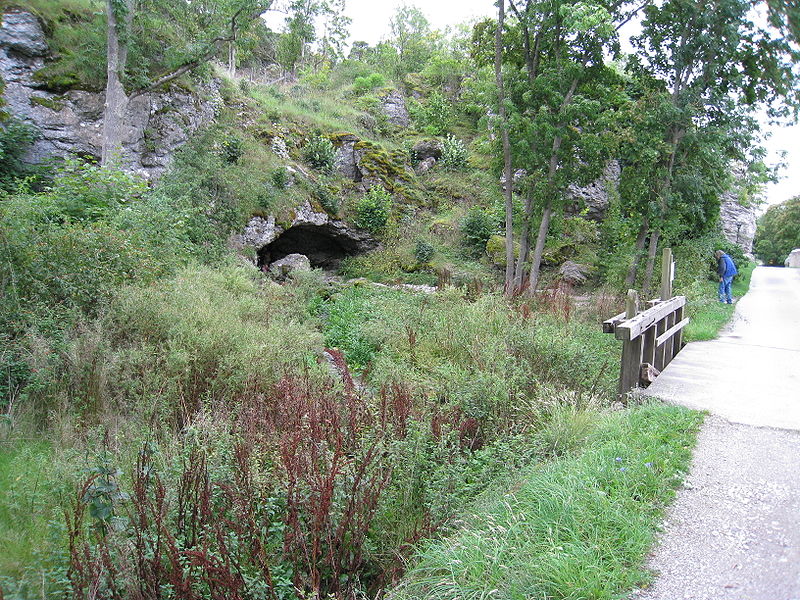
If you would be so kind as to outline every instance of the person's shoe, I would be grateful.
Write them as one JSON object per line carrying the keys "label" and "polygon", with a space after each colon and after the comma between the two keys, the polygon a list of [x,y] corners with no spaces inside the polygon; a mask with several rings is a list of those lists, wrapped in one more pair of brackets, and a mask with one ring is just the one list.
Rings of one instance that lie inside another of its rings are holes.
{"label": "person's shoe", "polygon": [[733,304],[733,301],[729,300],[728,302],[727,300],[727,304]]}

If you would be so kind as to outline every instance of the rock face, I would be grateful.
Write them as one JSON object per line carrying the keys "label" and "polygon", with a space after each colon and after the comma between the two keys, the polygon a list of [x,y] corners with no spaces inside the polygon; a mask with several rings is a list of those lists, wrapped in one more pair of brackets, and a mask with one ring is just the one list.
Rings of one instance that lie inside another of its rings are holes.
{"label": "rock face", "polygon": [[427,172],[434,167],[437,161],[434,157],[431,156],[421,161],[416,167],[415,172],[417,175],[421,175]]}
{"label": "rock face", "polygon": [[609,203],[609,190],[618,187],[621,170],[618,161],[613,160],[608,162],[600,178],[586,186],[570,185],[567,191],[569,202],[566,210],[567,214],[576,215],[583,214],[591,220],[602,221],[605,217]]}
{"label": "rock face", "polygon": [[377,247],[378,243],[368,232],[352,227],[342,221],[331,218],[327,213],[315,211],[308,203],[296,209],[291,225],[285,227],[277,224],[274,217],[253,217],[241,235],[235,237],[231,245],[241,250],[247,248],[256,256],[257,263],[262,269],[266,269],[292,255],[300,254],[307,258],[311,267],[326,269],[336,269],[343,258],[367,252]]}
{"label": "rock face", "polygon": [[746,254],[752,253],[753,241],[755,235],[757,218],[754,207],[741,205],[735,192],[727,192],[721,197],[720,220],[724,236],[730,242],[740,246]]}
{"label": "rock face", "polygon": [[381,107],[389,122],[394,125],[403,128],[410,126],[410,119],[404,98],[397,90],[392,90],[387,96],[383,97]]}
{"label": "rock face", "polygon": [[[45,35],[36,17],[24,10],[3,13],[0,28],[0,75],[5,84],[4,97],[7,103],[6,110],[15,117],[36,127],[40,136],[26,156],[26,162],[37,163],[54,157],[62,158],[72,154],[99,157],[101,153],[104,94],[78,90],[57,94],[46,90],[33,77],[34,73],[45,65],[49,52]],[[192,133],[213,120],[221,103],[217,81],[204,86],[198,96],[173,87],[167,92],[146,94],[135,98],[130,102],[124,126],[122,161],[128,169],[147,178],[156,178],[165,171],[175,151],[186,142]]]}
{"label": "rock face", "polygon": [[794,249],[785,260],[784,267],[793,268],[800,268],[800,249]]}

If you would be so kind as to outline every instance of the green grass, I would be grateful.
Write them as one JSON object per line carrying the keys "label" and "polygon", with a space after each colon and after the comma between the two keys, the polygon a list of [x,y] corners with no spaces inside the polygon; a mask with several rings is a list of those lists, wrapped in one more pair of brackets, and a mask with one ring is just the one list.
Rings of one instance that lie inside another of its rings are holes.
{"label": "green grass", "polygon": [[46,442],[15,441],[0,444],[0,539],[2,543],[0,554],[0,587],[8,594],[18,593],[27,598],[26,587],[35,581],[42,582],[44,576],[42,572],[50,569],[53,560],[58,560],[51,552],[51,543],[59,528],[52,524],[64,522],[60,510],[66,478],[57,475],[59,461],[55,461],[52,447]]}
{"label": "green grass", "polygon": [[[684,334],[686,342],[708,340],[715,339],[722,328],[726,325],[733,315],[735,306],[722,303],[718,301],[718,283],[708,282],[703,285],[704,296],[697,300],[689,300],[689,316],[691,320],[684,330]],[[734,298],[739,299],[748,291],[750,283],[752,272],[756,265],[751,262],[741,267],[740,276],[733,282],[732,291]]]}
{"label": "green grass", "polygon": [[654,533],[687,468],[702,414],[685,409],[652,404],[603,417],[581,454],[532,468],[511,491],[499,493],[483,502],[477,512],[466,519],[466,526],[452,537],[424,544],[412,559],[406,579],[388,597],[394,600],[417,598],[456,600],[499,598],[510,600],[538,598],[579,600],[617,598],[626,591],[649,580],[643,561],[654,540]]}

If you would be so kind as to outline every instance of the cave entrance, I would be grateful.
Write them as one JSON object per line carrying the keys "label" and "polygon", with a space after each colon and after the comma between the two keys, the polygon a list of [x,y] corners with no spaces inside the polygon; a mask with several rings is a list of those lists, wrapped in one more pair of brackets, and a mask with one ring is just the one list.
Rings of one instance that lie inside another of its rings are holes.
{"label": "cave entrance", "polygon": [[271,243],[263,247],[258,253],[258,266],[263,269],[289,255],[295,253],[304,255],[308,257],[312,267],[330,271],[337,269],[344,258],[362,253],[364,251],[357,240],[350,238],[328,225],[301,224],[289,228]]}

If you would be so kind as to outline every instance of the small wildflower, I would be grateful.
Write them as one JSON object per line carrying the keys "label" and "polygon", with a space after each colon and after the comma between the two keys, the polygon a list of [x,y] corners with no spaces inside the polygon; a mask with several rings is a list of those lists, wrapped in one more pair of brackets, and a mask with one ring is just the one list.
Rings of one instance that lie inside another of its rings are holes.
{"label": "small wildflower", "polygon": [[620,467],[620,472],[625,472],[627,471],[626,467]]}
{"label": "small wildflower", "polygon": [[647,468],[651,468],[653,467],[653,463],[652,462],[649,462],[645,463],[645,465]]}
{"label": "small wildflower", "polygon": [[614,459],[616,463],[622,462],[622,457],[619,457],[619,456]]}

